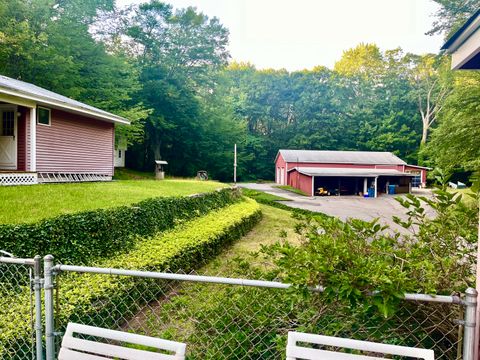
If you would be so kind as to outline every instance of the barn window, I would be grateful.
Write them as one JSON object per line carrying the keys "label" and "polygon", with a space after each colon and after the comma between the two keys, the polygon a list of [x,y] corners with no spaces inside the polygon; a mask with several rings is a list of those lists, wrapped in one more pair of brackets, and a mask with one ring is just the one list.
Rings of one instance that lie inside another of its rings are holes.
{"label": "barn window", "polygon": [[118,153],[118,157],[121,158],[122,158],[122,150],[119,150]]}
{"label": "barn window", "polygon": [[37,109],[37,123],[43,125],[48,125],[49,127],[51,120],[51,110],[47,108],[39,107]]}

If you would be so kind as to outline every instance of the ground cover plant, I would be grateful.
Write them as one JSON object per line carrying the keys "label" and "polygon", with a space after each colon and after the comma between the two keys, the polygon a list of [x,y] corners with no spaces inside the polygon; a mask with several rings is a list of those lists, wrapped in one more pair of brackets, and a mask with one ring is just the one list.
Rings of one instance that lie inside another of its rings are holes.
{"label": "ground cover plant", "polygon": [[258,202],[265,203],[265,204],[269,203],[270,204],[274,201],[290,201],[292,200],[288,199],[275,195],[264,192],[246,188],[242,188],[242,192],[244,195],[254,199]]}
{"label": "ground cover plant", "polygon": [[292,192],[299,195],[305,196],[309,196],[309,195],[302,191],[298,189],[288,185],[276,185],[273,187],[275,187],[288,191]]}
{"label": "ground cover plant", "polygon": [[104,208],[109,208],[132,204],[149,198],[173,196],[184,196],[197,193],[203,193],[226,187],[224,184],[211,181],[204,182],[192,180],[168,180],[158,181],[139,180],[68,184],[51,184],[28,186],[0,187],[0,224],[31,223],[61,215]]}
{"label": "ground cover plant", "polygon": [[266,193],[262,191],[253,190],[253,189],[242,188],[242,194],[255,200],[259,203],[267,205],[281,209],[291,212],[295,215],[302,215],[312,217],[329,217],[329,215],[304,209],[290,207],[282,202],[287,201],[291,201],[291,200],[274,195]]}
{"label": "ground cover plant", "polygon": [[[182,223],[172,230],[149,237],[138,239],[134,248],[127,253],[96,262],[96,266],[146,270],[153,271],[189,271],[199,266],[215,255],[224,247],[248,232],[261,218],[260,207],[252,200],[246,199],[221,209],[213,211],[202,217]],[[88,274],[63,274],[58,279],[57,286],[59,297],[57,319],[62,326],[66,325],[67,320],[106,326],[110,327],[118,324],[126,317],[133,316],[142,305],[158,298],[160,289],[155,282],[151,280]],[[28,317],[29,313],[28,291],[24,289],[15,297],[9,296],[1,297],[0,318],[6,321],[1,323],[0,342],[0,357],[7,355],[11,358],[22,358],[22,353],[18,353],[20,343],[24,343],[29,331]],[[13,323],[11,319],[19,319]]]}

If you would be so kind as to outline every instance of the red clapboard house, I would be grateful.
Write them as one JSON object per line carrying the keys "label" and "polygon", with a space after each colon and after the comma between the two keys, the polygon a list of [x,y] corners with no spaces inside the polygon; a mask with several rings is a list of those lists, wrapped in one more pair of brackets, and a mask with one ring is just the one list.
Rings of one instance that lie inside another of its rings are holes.
{"label": "red clapboard house", "polygon": [[339,195],[357,195],[368,194],[368,192],[375,197],[382,193],[388,193],[389,187],[394,185],[395,193],[409,193],[412,187],[423,187],[426,183],[426,177],[428,168],[414,165],[410,165],[390,152],[346,151],[289,150],[279,150],[275,160],[275,173],[276,183],[280,185],[288,185],[298,189],[311,196],[320,195],[321,191]]}
{"label": "red clapboard house", "polygon": [[115,124],[129,124],[129,120],[25,82],[0,75],[0,185],[12,185],[35,184],[41,182],[66,182],[111,180],[114,169]]}

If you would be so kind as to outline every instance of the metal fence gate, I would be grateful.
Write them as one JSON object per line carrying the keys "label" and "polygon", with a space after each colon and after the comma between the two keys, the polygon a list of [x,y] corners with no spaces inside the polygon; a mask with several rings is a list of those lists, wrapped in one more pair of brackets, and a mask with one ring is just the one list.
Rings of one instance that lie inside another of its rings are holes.
{"label": "metal fence gate", "polygon": [[[293,330],[321,333],[326,335],[434,349],[436,359],[455,360],[473,360],[476,304],[477,292],[470,288],[461,296],[434,296],[419,294],[406,294],[396,314],[389,318],[377,317],[371,314],[356,314],[354,322],[347,308],[340,304],[306,303],[293,301],[291,285],[279,282],[206,275],[141,271],[62,265],[55,265],[53,257],[45,256],[42,273],[41,260],[38,256],[33,259],[0,258],[0,359],[41,359],[54,360],[67,322],[75,322],[169,339],[187,343],[187,359],[284,359],[286,332]],[[323,289],[313,289],[315,295]]]}
{"label": "metal fence gate", "polygon": [[33,359],[43,360],[42,311],[42,302],[41,293],[42,289],[41,268],[41,256],[29,259],[22,259],[11,257],[0,257],[0,359]]}

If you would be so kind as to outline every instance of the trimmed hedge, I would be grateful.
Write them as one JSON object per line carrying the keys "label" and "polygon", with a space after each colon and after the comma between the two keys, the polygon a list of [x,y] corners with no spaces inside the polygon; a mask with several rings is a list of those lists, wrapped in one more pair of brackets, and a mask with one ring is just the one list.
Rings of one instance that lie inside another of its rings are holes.
{"label": "trimmed hedge", "polygon": [[[260,207],[254,200],[244,198],[241,202],[211,212],[207,215],[181,224],[173,229],[150,238],[138,239],[136,245],[131,251],[98,263],[97,266],[156,271],[190,271],[203,264],[219,253],[224,247],[247,233],[261,218]],[[157,300],[163,292],[157,280],[94,274],[65,273],[56,278],[59,291],[58,314],[59,326],[65,326],[68,321],[76,321],[81,323],[107,327],[119,326],[121,317],[133,317],[146,302]],[[28,320],[30,315],[29,292],[26,287],[16,294],[4,294],[0,298],[0,358],[21,359],[28,357],[30,340],[30,325]]]}
{"label": "trimmed hedge", "polygon": [[[95,266],[152,271],[189,272],[202,265],[219,253],[224,247],[248,233],[261,218],[261,211],[259,205],[251,199],[245,199],[244,201],[210,213],[198,219],[193,220],[177,228],[152,238],[141,241],[134,250],[110,260],[100,263]],[[60,276],[60,305],[68,305],[61,307],[59,319],[64,326],[69,321],[108,327],[119,324],[119,316],[134,316],[144,304],[158,299],[163,291],[157,280],[108,275],[67,273]]]}
{"label": "trimmed hedge", "polygon": [[136,236],[147,237],[159,232],[169,229],[180,223],[206,214],[212,210],[221,208],[239,200],[240,195],[237,191],[230,189],[224,189],[213,192],[185,197],[164,197],[148,199],[132,205],[108,209],[102,209],[59,216],[32,224],[12,224],[0,225],[0,249],[8,251],[19,257],[31,257],[37,254],[53,254],[57,261],[84,264],[103,257],[110,257],[116,253],[129,250],[134,245]]}

